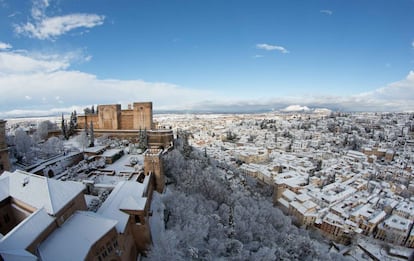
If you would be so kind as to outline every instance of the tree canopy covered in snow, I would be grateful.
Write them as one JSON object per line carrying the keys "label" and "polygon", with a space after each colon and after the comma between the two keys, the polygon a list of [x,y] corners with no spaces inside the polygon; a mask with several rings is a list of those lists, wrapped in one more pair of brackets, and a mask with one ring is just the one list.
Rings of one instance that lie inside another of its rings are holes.
{"label": "tree canopy covered in snow", "polygon": [[257,189],[246,184],[241,176],[219,167],[203,153],[192,148],[190,151],[177,140],[175,150],[169,153],[164,159],[164,167],[166,176],[171,184],[167,186],[166,192],[160,197],[164,207],[163,213],[165,226],[154,239],[152,248],[148,255],[149,260],[186,260],[190,259],[199,260],[288,260],[341,260],[342,256],[332,253],[328,253],[328,245],[312,240],[306,230],[300,229],[291,224],[291,220],[272,204],[270,197],[262,194]]}
{"label": "tree canopy covered in snow", "polygon": [[18,161],[22,161],[31,162],[31,161],[33,157],[32,149],[33,141],[31,137],[26,133],[26,131],[21,128],[20,128],[15,131],[15,133],[14,140],[13,140],[15,147],[15,156]]}

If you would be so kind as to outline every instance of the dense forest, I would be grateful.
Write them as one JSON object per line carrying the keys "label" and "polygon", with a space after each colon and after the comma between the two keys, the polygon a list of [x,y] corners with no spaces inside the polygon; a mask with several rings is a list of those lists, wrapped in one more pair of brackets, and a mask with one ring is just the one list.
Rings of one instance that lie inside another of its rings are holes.
{"label": "dense forest", "polygon": [[308,231],[298,228],[291,224],[291,218],[286,216],[277,208],[273,206],[268,188],[262,187],[253,180],[242,176],[235,170],[230,170],[209,158],[206,154],[187,145],[177,140],[175,149],[167,154],[164,159],[164,170],[169,184],[165,193],[154,197],[153,211],[158,211],[164,220],[165,226],[153,233],[154,244],[148,255],[148,260],[299,260],[343,260],[343,257],[335,253],[329,253],[329,245],[310,238]]}

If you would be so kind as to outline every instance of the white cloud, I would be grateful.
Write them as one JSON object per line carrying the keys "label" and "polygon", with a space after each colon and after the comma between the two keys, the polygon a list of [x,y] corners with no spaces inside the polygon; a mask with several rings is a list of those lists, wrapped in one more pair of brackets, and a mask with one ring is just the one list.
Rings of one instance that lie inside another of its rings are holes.
{"label": "white cloud", "polygon": [[[201,108],[205,111],[227,111],[231,112],[240,111],[268,111],[274,108],[278,110],[288,109],[289,110],[299,110],[309,108],[328,108],[332,110],[349,111],[403,111],[414,112],[414,71],[410,71],[405,79],[387,85],[387,86],[368,92],[347,96],[337,96],[333,95],[327,96],[312,96],[280,97],[272,97],[266,100],[264,99],[240,100],[236,98],[232,100],[219,100],[199,102],[194,103],[192,107],[187,109],[196,109]],[[293,106],[292,104],[302,104]]]}
{"label": "white cloud", "polygon": [[51,72],[59,70],[67,69],[71,63],[82,63],[90,61],[92,57],[89,55],[85,54],[83,50],[79,49],[79,50],[61,54],[49,54],[34,52],[30,53],[24,50],[14,51],[10,50],[6,50],[0,51],[0,74],[22,74],[38,72]]}
{"label": "white cloud", "polygon": [[92,60],[92,56],[91,55],[87,55],[89,56],[84,57],[84,61],[87,62],[91,61]]}
{"label": "white cloud", "polygon": [[11,74],[43,72],[51,72],[69,67],[69,62],[64,59],[60,59],[57,57],[54,59],[47,59],[47,57],[42,58],[38,57],[36,58],[24,53],[12,52],[0,52],[0,75],[5,74]]}
{"label": "white cloud", "polygon": [[272,45],[264,43],[262,44],[257,44],[256,47],[258,49],[266,50],[267,51],[271,51],[276,50],[281,52],[282,53],[289,53],[289,51],[283,47],[282,46]]}
{"label": "white cloud", "polygon": [[16,16],[22,13],[18,12],[15,12],[10,14],[9,13],[8,17],[11,18]]}
{"label": "white cloud", "polygon": [[0,42],[0,51],[3,50],[11,49],[12,47],[10,44],[2,42]]}
{"label": "white cloud", "polygon": [[0,118],[14,116],[37,115],[49,115],[55,113],[70,113],[75,108],[82,108],[95,104],[106,104],[121,103],[124,107],[129,103],[136,101],[154,101],[154,110],[194,110],[217,111],[243,111],[281,109],[293,104],[301,104],[290,108],[305,110],[309,108],[321,107],[336,110],[359,111],[414,111],[414,71],[409,72],[406,78],[369,92],[344,97],[338,96],[313,96],[277,97],[269,95],[268,99],[253,98],[249,100],[241,99],[236,96],[230,100],[222,95],[206,90],[195,90],[169,83],[159,82],[148,82],[140,80],[99,79],[96,75],[68,69],[75,54],[57,55],[32,54],[22,51],[18,52],[4,51],[0,53]]}
{"label": "white cloud", "polygon": [[382,103],[385,107],[387,106],[398,107],[407,110],[414,110],[414,103],[413,105],[414,97],[414,71],[410,71],[406,78],[402,80],[389,84],[386,86],[373,91],[360,94],[358,97],[364,100]]}
{"label": "white cloud", "polygon": [[72,30],[79,28],[91,28],[103,24],[104,16],[100,16],[95,14],[71,14],[69,15],[52,17],[43,19],[41,22],[33,23],[29,22],[24,25],[16,26],[15,28],[16,32],[20,34],[25,33],[34,38],[43,39],[52,39],[56,37],[64,34]]}
{"label": "white cloud", "polygon": [[31,11],[32,16],[35,20],[39,20],[45,17],[45,12],[47,8],[49,5],[49,1],[47,0],[32,0],[33,3]]}
{"label": "white cloud", "polygon": [[[201,100],[205,97],[211,97],[212,93],[205,91],[192,90],[172,84],[159,82],[147,82],[140,80],[131,80],[127,81],[112,79],[98,79],[95,75],[74,71],[56,71],[52,72],[33,73],[18,75],[10,75],[0,76],[0,86],[5,86],[0,89],[0,111],[6,111],[10,108],[30,111],[31,108],[50,110],[59,108],[63,102],[67,105],[73,105],[84,106],[92,104],[106,104],[119,103],[125,105],[132,102],[139,101],[153,101],[156,109],[181,109],[194,100]],[[31,101],[23,104],[19,98],[23,94],[32,97]]]}
{"label": "white cloud", "polygon": [[0,52],[0,118],[15,115],[44,115],[56,112],[69,112],[63,106],[76,106],[83,107],[95,104],[119,103],[125,106],[129,103],[137,101],[153,101],[155,106],[158,110],[167,109],[182,109],[194,100],[198,101],[213,96],[212,92],[200,90],[193,90],[172,84],[160,82],[147,82],[140,80],[98,79],[95,75],[72,70],[68,70],[71,60],[61,61],[61,58],[69,55],[46,55],[38,54],[34,55],[23,51],[15,52]]}
{"label": "white cloud", "polygon": [[414,49],[414,40],[411,44]]}
{"label": "white cloud", "polygon": [[101,25],[103,24],[105,17],[97,14],[91,14],[77,13],[59,16],[49,17],[46,14],[46,10],[49,6],[49,0],[34,0],[31,12],[32,17],[32,21],[25,24],[15,25],[15,32],[18,34],[24,34],[30,37],[44,40],[45,39],[53,39],[72,30],[80,28],[90,28]]}
{"label": "white cloud", "polygon": [[347,97],[331,97],[332,102],[336,102],[343,108],[347,108],[347,110],[352,110],[387,111],[414,111],[414,71],[410,71],[404,79],[391,83],[385,86],[372,91],[358,94]]}
{"label": "white cloud", "polygon": [[57,116],[57,119],[60,119],[60,115],[63,113],[70,113],[74,111],[75,110],[78,112],[82,112],[84,108],[85,107],[74,106],[70,106],[72,107],[67,107],[55,108],[48,110],[34,109],[28,110],[20,109],[16,109],[8,111],[5,113],[3,113],[3,117],[5,116],[10,118],[17,117],[22,117],[31,116],[29,117],[38,116],[47,116],[52,115]]}
{"label": "white cloud", "polygon": [[325,9],[326,10],[320,10],[320,12],[324,14],[331,15],[333,14],[333,11]]}

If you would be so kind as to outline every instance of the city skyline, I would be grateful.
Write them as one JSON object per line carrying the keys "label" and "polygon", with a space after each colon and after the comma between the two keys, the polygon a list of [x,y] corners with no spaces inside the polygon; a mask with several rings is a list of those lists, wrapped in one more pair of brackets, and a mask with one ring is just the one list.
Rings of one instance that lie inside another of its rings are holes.
{"label": "city skyline", "polygon": [[154,102],[154,110],[239,111],[281,109],[290,105],[317,107],[349,111],[414,111],[414,33],[412,29],[414,1],[404,0],[397,3],[390,1],[310,1],[306,3],[295,1],[141,1],[132,3],[125,1],[110,1],[103,5],[99,2],[37,0],[22,2],[0,0],[0,117],[6,117],[65,113],[94,104],[126,104],[135,100]]}

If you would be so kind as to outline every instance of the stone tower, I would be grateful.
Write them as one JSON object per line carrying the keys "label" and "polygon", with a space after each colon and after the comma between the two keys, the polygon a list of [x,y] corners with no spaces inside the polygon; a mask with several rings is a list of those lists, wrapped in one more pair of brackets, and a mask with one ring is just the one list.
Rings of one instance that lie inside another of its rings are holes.
{"label": "stone tower", "polygon": [[4,172],[6,170],[10,170],[10,164],[8,152],[8,148],[6,142],[6,134],[5,129],[6,121],[0,119],[0,174]]}
{"label": "stone tower", "polygon": [[164,189],[165,182],[164,179],[164,175],[161,156],[162,150],[158,149],[148,149],[144,154],[144,171],[146,176],[150,173],[154,174],[155,180],[155,188],[157,192],[162,193]]}
{"label": "stone tower", "polygon": [[133,129],[139,130],[141,129],[142,130],[146,129],[147,130],[151,130],[153,125],[152,102],[137,102],[133,104]]}

